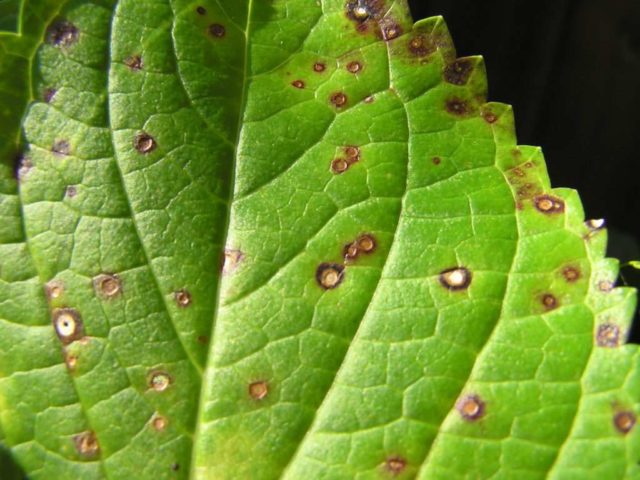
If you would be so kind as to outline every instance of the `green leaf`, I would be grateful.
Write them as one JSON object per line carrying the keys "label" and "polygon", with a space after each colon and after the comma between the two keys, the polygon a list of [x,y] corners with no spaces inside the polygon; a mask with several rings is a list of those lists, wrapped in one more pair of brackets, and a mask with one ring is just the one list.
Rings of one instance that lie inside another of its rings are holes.
{"label": "green leaf", "polygon": [[[363,0],[188,1],[184,0],[30,0],[21,4],[18,33],[0,33],[0,156],[0,440],[30,479],[490,478],[640,478],[640,438],[636,424],[640,398],[639,350],[625,341],[635,306],[635,290],[615,286],[619,264],[604,257],[606,234],[601,221],[586,221],[576,192],[551,188],[541,150],[516,144],[511,108],[486,101],[487,87],[482,57],[457,58],[446,27],[439,17],[412,23],[405,1]],[[17,182],[11,165],[21,152]]]}

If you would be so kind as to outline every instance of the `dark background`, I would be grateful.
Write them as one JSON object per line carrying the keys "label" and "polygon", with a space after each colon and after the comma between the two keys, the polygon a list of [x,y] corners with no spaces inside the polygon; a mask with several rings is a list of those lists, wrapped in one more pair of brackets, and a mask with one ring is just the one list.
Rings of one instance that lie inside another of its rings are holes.
{"label": "dark background", "polygon": [[[640,0],[409,0],[415,20],[436,15],[444,15],[460,56],[480,54],[484,56],[489,80],[489,100],[510,103],[514,107],[519,143],[542,146],[553,186],[576,188],[580,193],[587,218],[606,218],[609,234],[609,255],[627,261],[640,258],[639,186],[640,138]],[[629,267],[623,269],[619,284],[640,285],[640,273]],[[637,314],[631,340],[640,344],[640,318]]]}

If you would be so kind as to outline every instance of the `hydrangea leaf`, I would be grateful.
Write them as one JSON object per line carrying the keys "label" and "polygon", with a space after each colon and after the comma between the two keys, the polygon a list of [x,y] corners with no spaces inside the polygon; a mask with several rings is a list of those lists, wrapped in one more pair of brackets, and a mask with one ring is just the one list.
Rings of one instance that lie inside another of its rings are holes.
{"label": "hydrangea leaf", "polygon": [[[0,33],[2,81],[0,276],[0,440],[31,479],[84,478],[285,479],[314,478],[640,478],[638,351],[625,340],[635,305],[635,290],[615,287],[618,262],[604,258],[606,232],[601,221],[586,221],[577,192],[551,187],[540,148],[517,145],[511,108],[488,100],[482,57],[458,58],[442,18],[412,22],[405,1],[376,0],[268,1],[107,0],[23,1],[16,33]],[[16,179],[11,165],[21,152]]]}

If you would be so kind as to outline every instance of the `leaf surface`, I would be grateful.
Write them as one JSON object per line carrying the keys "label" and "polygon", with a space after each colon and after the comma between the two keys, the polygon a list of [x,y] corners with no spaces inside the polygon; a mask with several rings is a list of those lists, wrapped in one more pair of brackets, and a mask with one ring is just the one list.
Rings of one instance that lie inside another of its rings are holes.
{"label": "leaf surface", "polygon": [[[17,33],[1,32],[0,67],[0,94],[3,101],[0,260],[0,439],[30,478],[257,478],[640,478],[637,418],[639,392],[637,347],[624,344],[635,304],[635,290],[615,287],[618,263],[604,258],[606,232],[599,221],[586,221],[576,192],[551,187],[540,148],[517,146],[511,107],[486,101],[486,81],[482,57],[458,58],[442,18],[412,22],[405,1],[259,1],[114,0],[30,1],[21,4]],[[16,181],[11,164],[21,152]]]}

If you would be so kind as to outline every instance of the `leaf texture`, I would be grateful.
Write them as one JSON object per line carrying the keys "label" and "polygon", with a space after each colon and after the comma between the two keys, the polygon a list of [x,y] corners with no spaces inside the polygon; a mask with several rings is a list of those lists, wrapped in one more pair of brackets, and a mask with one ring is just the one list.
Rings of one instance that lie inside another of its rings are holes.
{"label": "leaf texture", "polygon": [[482,57],[458,58],[443,19],[432,18],[413,23],[404,0],[229,0],[193,2],[184,0],[30,1],[21,3],[17,33],[0,32],[1,165],[0,215],[0,441],[30,478],[302,479],[448,478],[640,478],[640,439],[636,425],[640,394],[638,348],[624,344],[635,305],[635,290],[616,286],[618,262],[605,258],[606,232],[601,221],[586,221],[577,192],[551,187],[540,148],[517,145],[511,107],[489,101]]}

